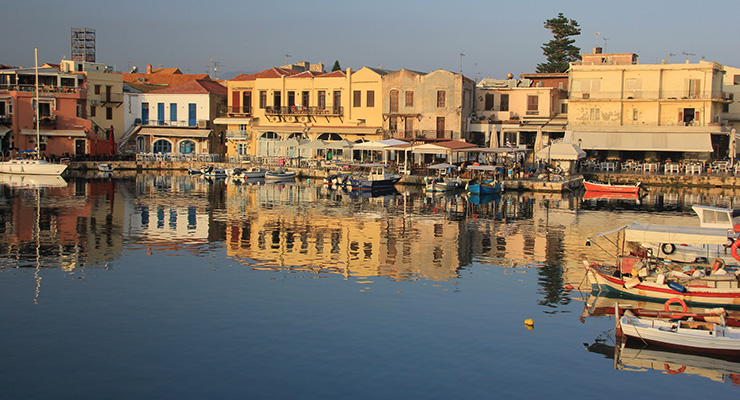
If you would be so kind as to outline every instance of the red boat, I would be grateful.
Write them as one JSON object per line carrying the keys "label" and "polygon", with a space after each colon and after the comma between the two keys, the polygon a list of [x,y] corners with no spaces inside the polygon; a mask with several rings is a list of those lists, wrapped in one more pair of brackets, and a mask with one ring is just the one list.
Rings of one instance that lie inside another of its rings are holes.
{"label": "red boat", "polygon": [[592,181],[588,181],[584,180],[583,184],[587,191],[603,192],[616,193],[638,193],[640,189],[640,183],[632,185],[616,185],[609,183],[604,183]]}
{"label": "red boat", "polygon": [[640,197],[638,193],[620,192],[606,192],[598,191],[588,190],[584,193],[583,198],[584,200],[595,199],[611,199],[634,200],[639,200]]}

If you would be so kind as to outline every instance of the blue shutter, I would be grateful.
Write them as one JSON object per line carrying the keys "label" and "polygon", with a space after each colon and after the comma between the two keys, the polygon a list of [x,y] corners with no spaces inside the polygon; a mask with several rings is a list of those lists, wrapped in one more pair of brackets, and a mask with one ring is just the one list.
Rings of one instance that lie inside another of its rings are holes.
{"label": "blue shutter", "polygon": [[177,103],[170,103],[170,121],[173,123],[177,121]]}
{"label": "blue shutter", "polygon": [[195,103],[189,103],[188,106],[188,125],[191,126],[197,126],[196,105]]}

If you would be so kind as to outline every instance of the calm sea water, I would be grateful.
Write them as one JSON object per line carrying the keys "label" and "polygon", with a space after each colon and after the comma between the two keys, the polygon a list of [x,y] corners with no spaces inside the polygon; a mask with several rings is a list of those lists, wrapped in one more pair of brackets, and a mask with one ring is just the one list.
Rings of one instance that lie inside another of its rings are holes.
{"label": "calm sea water", "polygon": [[[583,246],[587,236],[634,221],[698,225],[689,207],[694,203],[740,207],[740,194],[730,191],[653,191],[641,199],[583,199],[581,194],[508,193],[496,198],[468,198],[464,195],[430,196],[411,187],[377,197],[328,189],[313,181],[272,184],[241,184],[184,176],[139,175],[127,177],[71,177],[62,182],[6,179],[0,200],[0,322],[0,399],[86,398],[371,398],[660,398],[739,394],[740,363],[660,352],[632,351],[614,363],[613,317],[582,316],[599,299],[589,299],[581,267],[582,257],[609,259],[597,249]],[[534,329],[525,327],[525,318],[534,320]]]}

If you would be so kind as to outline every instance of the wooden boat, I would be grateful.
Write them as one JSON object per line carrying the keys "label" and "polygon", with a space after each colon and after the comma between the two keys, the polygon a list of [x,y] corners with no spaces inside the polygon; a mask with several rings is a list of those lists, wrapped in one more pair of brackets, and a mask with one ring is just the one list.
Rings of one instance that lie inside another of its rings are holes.
{"label": "wooden boat", "polygon": [[500,182],[490,177],[490,175],[496,175],[502,171],[502,167],[491,165],[473,165],[466,167],[466,169],[477,172],[479,175],[470,180],[466,186],[467,191],[472,194],[485,195],[500,193],[504,190]]}
{"label": "wooden boat", "polygon": [[274,171],[267,171],[264,176],[266,181],[277,181],[292,180],[296,177],[297,173],[296,171],[291,171],[285,170],[281,168],[281,169]]}
{"label": "wooden boat", "polygon": [[584,180],[583,184],[587,191],[603,192],[618,193],[639,193],[641,183],[639,182],[634,185],[617,185],[608,183],[604,183],[593,181],[588,181]]}
{"label": "wooden boat", "polygon": [[213,165],[206,167],[202,170],[204,177],[215,178],[224,178],[227,176],[224,168],[216,167],[215,168]]}
{"label": "wooden boat", "polygon": [[648,319],[625,315],[619,319],[618,332],[629,338],[637,339],[649,344],[701,353],[718,354],[723,356],[740,357],[740,328],[724,326],[720,324],[699,321]]}
{"label": "wooden boat", "polygon": [[464,186],[461,177],[452,176],[453,172],[458,168],[455,164],[443,163],[441,164],[437,164],[427,167],[427,169],[437,171],[437,176],[428,176],[424,178],[426,192],[445,192],[455,190]]}
{"label": "wooden boat", "polygon": [[391,174],[386,172],[387,164],[357,164],[354,166],[364,171],[350,177],[350,183],[353,189],[364,190],[374,190],[392,188],[402,177],[402,175],[396,174]]}
{"label": "wooden boat", "polygon": [[243,171],[242,176],[246,179],[263,178],[265,177],[268,170],[264,168],[253,167]]}
{"label": "wooden boat", "polygon": [[603,192],[588,190],[584,192],[583,199],[586,200],[603,200],[607,199],[626,200],[634,200],[639,201],[640,197],[638,193],[620,192]]}
{"label": "wooden boat", "polygon": [[472,181],[467,184],[467,188],[468,192],[472,194],[483,195],[488,195],[497,194],[502,192],[502,187],[501,183],[496,181],[490,180],[483,181],[485,182],[476,183]]}
{"label": "wooden boat", "polygon": [[[732,266],[726,266],[722,259],[715,259],[710,263],[700,263],[681,264],[653,257],[638,245],[642,243],[684,243],[696,245],[715,245],[726,244],[728,240],[727,229],[642,224],[635,223],[589,238],[587,245],[601,237],[607,237],[611,234],[618,234],[617,241],[611,243],[617,245],[616,265],[601,264],[584,260],[583,264],[593,292],[610,292],[635,298],[661,300],[663,301],[674,298],[696,306],[718,306],[740,308],[740,291],[737,272]],[[638,249],[626,252],[625,248]]]}

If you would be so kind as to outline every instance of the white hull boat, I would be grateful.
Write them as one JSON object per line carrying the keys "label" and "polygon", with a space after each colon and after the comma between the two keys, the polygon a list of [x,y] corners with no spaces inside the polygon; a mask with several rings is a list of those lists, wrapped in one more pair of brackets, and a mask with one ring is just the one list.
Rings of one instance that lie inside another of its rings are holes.
{"label": "white hull boat", "polygon": [[67,165],[63,164],[56,164],[50,163],[44,160],[28,159],[17,159],[3,162],[0,162],[0,173],[12,174],[35,175],[60,175],[67,169]]}

